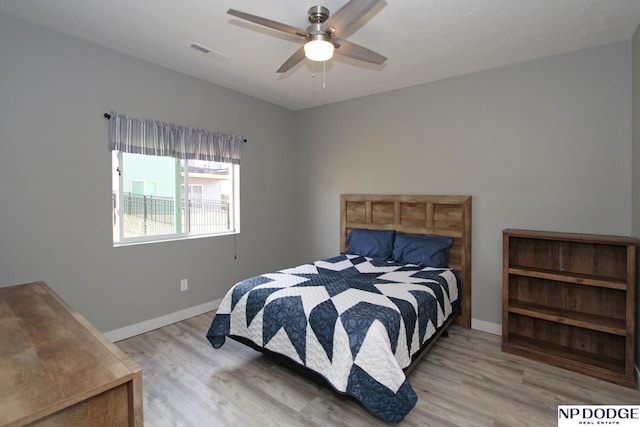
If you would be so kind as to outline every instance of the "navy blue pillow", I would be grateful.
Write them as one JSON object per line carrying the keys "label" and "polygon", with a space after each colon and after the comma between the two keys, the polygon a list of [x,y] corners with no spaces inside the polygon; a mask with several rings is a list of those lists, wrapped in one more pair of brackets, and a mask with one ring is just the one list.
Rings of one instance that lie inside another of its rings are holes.
{"label": "navy blue pillow", "polygon": [[404,264],[413,264],[441,268],[448,267],[449,249],[454,239],[448,237],[425,235],[403,234],[399,233],[396,235],[393,252],[393,258],[396,262]]}
{"label": "navy blue pillow", "polygon": [[346,253],[351,254],[369,257],[379,260],[386,260],[391,259],[393,253],[394,239],[396,234],[395,230],[381,230],[353,229],[347,239],[347,248]]}

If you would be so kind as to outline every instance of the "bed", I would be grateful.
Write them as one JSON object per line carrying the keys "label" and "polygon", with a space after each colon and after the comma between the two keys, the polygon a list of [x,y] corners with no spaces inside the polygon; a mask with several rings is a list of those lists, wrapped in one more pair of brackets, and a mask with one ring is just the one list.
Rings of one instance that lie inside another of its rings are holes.
{"label": "bed", "polygon": [[246,279],[233,286],[222,301],[206,335],[214,348],[220,348],[228,337],[300,367],[325,381],[339,393],[353,397],[373,414],[390,423],[400,423],[416,404],[417,398],[407,379],[408,374],[453,322],[469,328],[471,320],[471,196],[391,195],[344,195],[340,196],[340,254],[311,263]]}

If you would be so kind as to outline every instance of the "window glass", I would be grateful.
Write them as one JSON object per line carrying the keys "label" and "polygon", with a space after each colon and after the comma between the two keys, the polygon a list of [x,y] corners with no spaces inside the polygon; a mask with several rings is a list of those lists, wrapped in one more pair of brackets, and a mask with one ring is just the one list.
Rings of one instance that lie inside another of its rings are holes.
{"label": "window glass", "polygon": [[[186,237],[192,235],[210,235],[237,231],[238,199],[238,178],[239,166],[230,164],[192,160],[185,161],[172,158],[114,152],[113,160],[115,176],[113,180],[114,232],[114,243],[123,243],[159,240]],[[185,187],[189,189],[188,194],[184,192]]]}

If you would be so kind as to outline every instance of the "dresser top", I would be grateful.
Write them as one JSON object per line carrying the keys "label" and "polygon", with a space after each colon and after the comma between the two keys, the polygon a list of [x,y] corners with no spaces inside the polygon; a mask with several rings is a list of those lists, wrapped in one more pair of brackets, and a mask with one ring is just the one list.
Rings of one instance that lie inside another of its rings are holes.
{"label": "dresser top", "polygon": [[0,426],[24,424],[53,413],[131,380],[132,376],[141,371],[140,367],[108,340],[83,317],[74,310],[42,281],[28,284],[0,288]]}

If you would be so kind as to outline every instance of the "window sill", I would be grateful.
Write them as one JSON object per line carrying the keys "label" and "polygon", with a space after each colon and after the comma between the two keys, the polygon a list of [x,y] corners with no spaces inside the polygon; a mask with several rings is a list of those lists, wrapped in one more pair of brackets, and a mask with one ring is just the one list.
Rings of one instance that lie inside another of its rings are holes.
{"label": "window sill", "polygon": [[113,248],[134,246],[170,242],[192,240],[199,239],[223,236],[240,234],[239,230],[225,232],[212,234],[184,235],[174,237],[168,236],[164,236],[160,238],[152,240],[140,240],[121,242],[113,242]]}

